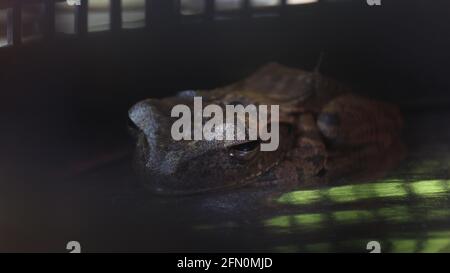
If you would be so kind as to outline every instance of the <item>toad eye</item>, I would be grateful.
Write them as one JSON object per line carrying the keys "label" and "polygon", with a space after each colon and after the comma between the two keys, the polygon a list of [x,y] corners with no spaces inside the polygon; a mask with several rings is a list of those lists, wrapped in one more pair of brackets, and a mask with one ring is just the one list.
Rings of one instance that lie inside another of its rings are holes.
{"label": "toad eye", "polygon": [[252,159],[259,151],[260,143],[259,139],[254,141],[252,141],[241,144],[235,145],[231,147],[230,148],[229,155],[231,158],[235,158],[239,160],[248,160]]}

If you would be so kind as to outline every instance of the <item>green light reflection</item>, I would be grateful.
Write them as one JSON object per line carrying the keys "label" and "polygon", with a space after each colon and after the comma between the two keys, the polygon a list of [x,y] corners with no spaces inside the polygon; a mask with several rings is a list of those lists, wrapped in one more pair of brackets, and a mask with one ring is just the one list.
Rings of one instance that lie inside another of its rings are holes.
{"label": "green light reflection", "polygon": [[409,194],[407,188],[411,189],[412,193],[418,196],[428,197],[445,193],[448,193],[450,185],[450,181],[446,180],[427,180],[412,182],[396,182],[399,180],[389,180],[384,182],[339,186],[327,189],[307,190],[294,191],[284,194],[277,199],[277,202],[284,204],[295,205],[307,205],[323,201],[327,199],[337,203],[345,203],[378,198],[401,198],[405,197]]}
{"label": "green light reflection", "polygon": [[372,213],[370,211],[366,210],[347,210],[343,211],[339,211],[333,212],[333,218],[339,223],[348,223],[368,221],[372,220],[374,217]]}
{"label": "green light reflection", "polygon": [[[343,210],[331,212],[334,225],[346,225],[350,224],[383,221],[391,223],[405,223],[418,221],[430,221],[445,220],[450,218],[450,211],[445,209],[436,209],[423,211],[416,215],[416,211],[412,211],[406,206],[393,206],[370,210]],[[328,213],[309,213],[305,214],[287,215],[273,217],[263,222],[264,226],[284,229],[289,231],[290,229],[294,230],[297,228],[314,228],[325,227],[327,217]]]}
{"label": "green light reflection", "polygon": [[[424,235],[420,239],[408,237],[403,238],[399,237],[380,241],[381,247],[381,252],[392,253],[413,253],[417,252],[426,253],[439,253],[441,252],[450,253],[450,231],[445,231],[443,232],[430,232]],[[288,246],[276,247],[272,249],[276,252],[310,252],[314,253],[340,251],[348,251],[365,253],[370,251],[366,249],[367,242],[374,240],[370,238],[363,238],[361,239],[344,240],[332,243],[326,242],[311,243],[299,246],[293,245]]]}
{"label": "green light reflection", "polygon": [[283,216],[278,216],[268,220],[263,224],[266,226],[282,228],[287,228],[293,226],[313,227],[316,226],[318,227],[323,224],[325,215],[318,213],[312,214],[303,214]]}

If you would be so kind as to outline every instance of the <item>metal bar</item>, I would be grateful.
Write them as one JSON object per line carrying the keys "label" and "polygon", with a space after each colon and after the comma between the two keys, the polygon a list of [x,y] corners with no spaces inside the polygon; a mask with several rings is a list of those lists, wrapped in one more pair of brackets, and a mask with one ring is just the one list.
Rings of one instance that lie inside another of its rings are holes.
{"label": "metal bar", "polygon": [[55,2],[52,0],[46,0],[44,4],[45,4],[45,21],[46,19],[45,34],[44,32],[45,37],[49,38],[53,37],[53,36],[55,32]]}
{"label": "metal bar", "polygon": [[181,0],[172,0],[172,3],[170,11],[173,22],[179,24],[181,21]]}
{"label": "metal bar", "polygon": [[204,14],[205,20],[210,21],[214,20],[215,14],[215,0],[206,0],[205,5],[205,12]]}
{"label": "metal bar", "polygon": [[111,2],[110,14],[110,18],[111,30],[114,31],[120,31],[120,30],[122,26],[122,5],[121,0],[110,0]]}
{"label": "metal bar", "polygon": [[13,3],[12,8],[8,9],[7,16],[7,38],[8,44],[13,45],[20,45],[21,43],[22,22],[21,15],[21,2],[17,1]]}
{"label": "metal bar", "polygon": [[246,19],[250,18],[252,14],[251,9],[251,4],[250,0],[243,0],[242,3],[242,16],[245,20]]}
{"label": "metal bar", "polygon": [[87,34],[88,30],[88,0],[80,0],[80,5],[75,6],[75,31],[77,34],[82,36]]}
{"label": "metal bar", "polygon": [[146,28],[150,28],[151,24],[152,14],[151,16],[152,6],[152,0],[146,0],[145,3],[145,20]]}
{"label": "metal bar", "polygon": [[287,0],[280,0],[279,13],[282,19],[285,19],[286,15],[288,12],[288,7]]}

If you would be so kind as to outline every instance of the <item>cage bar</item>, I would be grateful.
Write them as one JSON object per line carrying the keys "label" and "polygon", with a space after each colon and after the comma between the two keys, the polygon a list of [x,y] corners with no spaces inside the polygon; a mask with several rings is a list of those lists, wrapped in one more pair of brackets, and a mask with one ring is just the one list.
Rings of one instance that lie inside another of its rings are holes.
{"label": "cage bar", "polygon": [[280,0],[279,13],[281,20],[283,20],[287,18],[288,8],[288,0]]}
{"label": "cage bar", "polygon": [[80,5],[75,6],[75,33],[81,36],[87,34],[88,30],[88,0],[80,0]]}
{"label": "cage bar", "polygon": [[47,38],[52,38],[55,32],[55,1],[53,0],[47,0],[44,2],[45,8],[45,25],[44,36]]}
{"label": "cage bar", "polygon": [[146,28],[149,28],[151,24],[151,18],[152,4],[152,0],[146,0],[145,3],[145,22]]}
{"label": "cage bar", "polygon": [[12,4],[12,8],[8,9],[7,16],[7,38],[8,44],[17,45],[21,44],[22,19],[21,10],[21,3],[18,1],[16,1]]}
{"label": "cage bar", "polygon": [[[62,31],[66,33],[75,33],[82,36],[91,31],[90,22],[90,12],[89,4],[96,0],[72,0],[70,3],[65,0],[34,0],[30,1],[16,0],[18,1],[9,0],[2,3],[1,7],[6,11],[7,23],[5,29],[6,30],[4,43],[11,45],[17,45],[21,44],[24,36],[28,33],[22,29],[24,25],[22,21],[26,14],[24,8],[25,4],[41,3],[44,8],[44,16],[42,26],[42,33],[44,38],[47,39],[54,36],[56,31],[60,31],[57,18],[61,17],[57,14],[60,9],[59,5],[71,5],[74,11],[73,19],[69,20],[73,25],[72,32],[68,31]],[[109,9],[102,10],[102,14],[108,18],[107,28],[114,32],[118,32],[126,28],[135,28],[143,26],[158,30],[166,30],[181,23],[181,0],[142,0],[140,8],[141,12],[140,19],[142,24],[135,24],[138,26],[125,27],[124,9],[127,7],[127,0],[106,0],[109,4]],[[202,4],[202,11],[196,17],[191,19],[202,21],[212,22],[220,16],[230,16],[226,18],[232,18],[236,16],[249,21],[260,13],[254,6],[260,7],[263,1],[251,0],[236,0],[234,8],[223,9],[219,8],[219,2],[223,6],[226,0],[222,2],[215,0],[199,0]],[[324,0],[277,0],[279,4],[262,5],[265,7],[273,7],[267,11],[275,11],[276,14],[280,14],[282,18],[286,18],[287,14],[293,5],[298,5],[312,3],[324,3]],[[75,2],[75,6],[69,4]],[[80,5],[76,5],[78,1]]]}
{"label": "cage bar", "polygon": [[242,15],[243,19],[247,19],[251,17],[252,13],[251,8],[251,1],[249,0],[243,0],[242,3]]}
{"label": "cage bar", "polygon": [[215,0],[206,0],[205,5],[205,12],[204,14],[205,20],[210,21],[214,20],[215,16]]}
{"label": "cage bar", "polygon": [[180,0],[147,0],[146,9],[146,23],[147,27],[158,28],[160,29],[172,26],[179,23],[180,19]]}
{"label": "cage bar", "polygon": [[120,0],[111,0],[110,9],[110,19],[111,29],[114,33],[114,31],[119,31],[122,27],[122,1]]}

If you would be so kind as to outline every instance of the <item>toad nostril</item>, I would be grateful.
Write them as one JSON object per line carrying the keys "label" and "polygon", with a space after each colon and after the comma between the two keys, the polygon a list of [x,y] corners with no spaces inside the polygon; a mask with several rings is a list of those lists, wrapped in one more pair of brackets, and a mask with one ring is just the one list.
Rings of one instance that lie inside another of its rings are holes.
{"label": "toad nostril", "polygon": [[140,130],[138,126],[129,118],[127,120],[127,127],[131,130],[135,131],[139,131]]}

